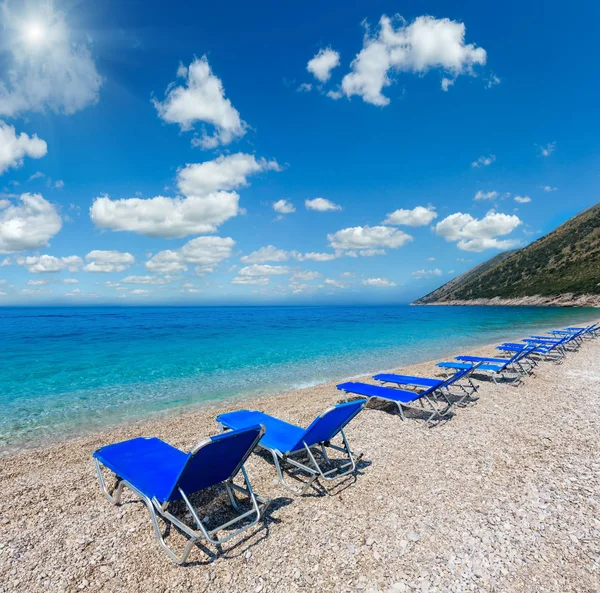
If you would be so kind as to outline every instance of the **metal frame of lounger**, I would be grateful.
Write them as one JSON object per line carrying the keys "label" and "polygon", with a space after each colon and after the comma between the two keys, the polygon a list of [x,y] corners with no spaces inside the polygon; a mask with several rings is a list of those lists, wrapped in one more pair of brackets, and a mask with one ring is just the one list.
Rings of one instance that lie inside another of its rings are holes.
{"label": "metal frame of lounger", "polygon": [[[205,527],[197,512],[185,492],[181,488],[177,488],[186,508],[193,518],[199,530],[192,529],[167,510],[172,501],[168,500],[162,504],[154,497],[150,498],[128,481],[116,476],[117,481],[111,493],[106,486],[99,459],[94,459],[97,475],[103,495],[115,505],[120,505],[123,487],[126,486],[141,498],[148,509],[158,543],[173,561],[180,565],[185,562],[189,554],[199,540],[204,539],[215,545],[220,545],[257,524],[271,501],[255,493],[252,488],[248,475],[243,465],[264,434],[265,430],[262,426],[259,434],[228,480],[222,482],[225,486],[231,505],[236,511],[240,510],[235,498],[234,491],[248,496],[252,504],[252,509],[240,514],[234,518],[210,530]],[[166,543],[158,521],[159,516],[168,524],[173,524],[190,539],[179,557]],[[254,514],[254,519],[248,524],[221,538],[213,538],[214,534],[221,530],[229,527]],[[193,455],[213,442],[209,437],[198,444],[189,452]],[[233,479],[241,472],[246,488],[233,483]]]}
{"label": "metal frame of lounger", "polygon": [[[263,445],[259,442],[256,447],[271,453],[278,476],[278,480],[283,487],[297,495],[303,495],[317,479],[321,478],[326,481],[337,480],[355,472],[357,464],[362,457],[362,453],[355,458],[351,450],[343,429],[362,409],[362,406],[356,413],[345,422],[338,432],[333,435],[334,439],[338,434],[342,437],[343,447],[332,444],[331,440],[319,442],[309,446],[306,442],[302,440],[303,448],[298,450],[284,453],[278,449]],[[284,472],[286,463],[311,475],[308,482],[299,490],[291,486],[285,481]],[[347,455],[348,461],[339,466],[324,472],[315,458],[313,451],[320,453],[328,465],[333,465],[326,451],[327,447]],[[336,409],[336,406],[331,406],[316,417],[315,421],[323,418],[329,413]],[[304,464],[296,458],[304,456],[305,454],[312,467]],[[229,430],[219,420],[220,415],[216,419],[223,431]],[[257,410],[249,410],[253,412]]]}

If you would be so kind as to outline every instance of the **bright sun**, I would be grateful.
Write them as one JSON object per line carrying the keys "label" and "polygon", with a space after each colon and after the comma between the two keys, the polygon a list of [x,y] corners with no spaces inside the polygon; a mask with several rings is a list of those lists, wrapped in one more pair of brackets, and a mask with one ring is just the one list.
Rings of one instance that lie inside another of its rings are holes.
{"label": "bright sun", "polygon": [[30,22],[25,25],[24,30],[24,35],[25,39],[29,44],[34,45],[38,45],[42,43],[45,38],[46,32],[44,27],[40,23],[34,22]]}

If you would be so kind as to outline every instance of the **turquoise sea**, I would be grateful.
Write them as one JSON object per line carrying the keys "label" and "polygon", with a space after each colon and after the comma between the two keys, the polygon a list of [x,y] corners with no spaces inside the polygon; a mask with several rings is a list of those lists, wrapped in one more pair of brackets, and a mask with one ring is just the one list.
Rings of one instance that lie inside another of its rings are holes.
{"label": "turquoise sea", "polygon": [[167,411],[252,393],[266,393],[349,377],[443,356],[466,353],[476,345],[520,337],[543,329],[581,323],[600,317],[597,309],[565,309],[490,307],[381,307],[185,307],[0,308],[0,449],[27,444]]}

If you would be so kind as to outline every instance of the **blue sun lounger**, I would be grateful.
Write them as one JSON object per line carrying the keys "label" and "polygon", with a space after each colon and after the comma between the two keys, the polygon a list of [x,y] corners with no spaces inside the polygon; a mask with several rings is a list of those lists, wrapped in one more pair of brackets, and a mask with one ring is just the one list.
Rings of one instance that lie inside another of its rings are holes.
{"label": "blue sun lounger", "polygon": [[477,365],[477,373],[483,372],[489,375],[495,383],[498,383],[497,378],[510,381],[514,383],[520,381],[522,376],[531,372],[532,367],[524,368],[521,363],[522,359],[529,355],[536,348],[532,347],[526,347],[509,358],[491,358],[471,356],[457,356],[455,361],[446,361],[438,363],[437,366],[444,369],[461,370],[472,368]]}
{"label": "blue sun lounger", "polygon": [[580,327],[569,327],[563,331],[568,331],[574,333],[580,331],[582,332],[582,336],[584,336],[589,339],[597,337],[600,332],[600,321],[590,325],[584,328]]}
{"label": "blue sun lounger", "polygon": [[[450,415],[453,405],[443,387],[458,381],[469,374],[474,370],[474,366],[469,366],[469,368],[458,372],[438,385],[430,387],[420,392],[399,389],[358,382],[348,382],[337,385],[338,389],[344,392],[345,396],[349,394],[358,395],[368,400],[377,399],[396,404],[402,420],[406,420],[404,409],[414,409],[431,413],[425,421],[426,426],[434,419],[442,419]],[[446,405],[441,409],[438,402],[441,398]]]}
{"label": "blue sun lounger", "polygon": [[517,352],[521,352],[534,345],[535,347],[528,356],[527,360],[535,365],[540,360],[550,361],[560,363],[564,357],[564,353],[561,349],[561,345],[557,343],[552,345],[519,343],[505,343],[497,347],[497,349],[503,352],[509,352],[513,353]]}
{"label": "blue sun lounger", "polygon": [[523,376],[531,373],[535,364],[528,359],[529,355],[536,350],[536,345],[526,346],[526,347],[519,351],[514,353],[511,357],[507,358],[493,357],[486,357],[463,355],[455,356],[456,360],[463,362],[472,363],[480,362],[485,364],[500,365],[503,371],[511,371],[519,375]]}
{"label": "blue sun lounger", "polygon": [[[381,382],[384,387],[389,383],[395,384],[398,387],[405,386],[417,390],[422,388],[426,390],[433,389],[446,390],[448,395],[457,396],[460,398],[455,404],[461,404],[468,398],[473,401],[479,399],[473,395],[478,392],[478,387],[474,384],[468,374],[462,377],[463,382],[455,381],[448,381],[448,378],[443,379],[437,378],[427,378],[409,375],[402,375],[390,373],[381,373],[372,377],[374,379]],[[453,384],[460,389],[459,393],[454,392],[449,389]]]}
{"label": "blue sun lounger", "polygon": [[[244,429],[211,437],[197,444],[190,453],[185,453],[157,438],[140,437],[103,447],[92,453],[103,495],[114,504],[119,504],[124,485],[138,495],[147,506],[159,545],[164,549],[172,560],[179,564],[183,564],[198,540],[205,539],[214,544],[221,544],[257,523],[270,501],[255,494],[243,465],[263,435],[265,428],[255,424]],[[190,495],[218,484],[224,484],[233,508],[240,513],[234,518],[208,531],[190,500]],[[179,530],[190,539],[179,556],[166,544],[158,521],[159,517]],[[169,511],[169,504],[181,499],[196,524],[193,528]],[[112,492],[107,489],[101,467],[107,468],[116,475],[116,483]],[[251,522],[220,538],[214,537],[217,532],[236,524],[245,519]],[[241,511],[235,496],[236,492],[247,496],[252,508],[245,512]],[[233,480],[241,471],[246,487],[235,484]]]}
{"label": "blue sun lounger", "polygon": [[[316,479],[320,478],[327,481],[336,480],[354,472],[356,468],[356,462],[349,446],[343,429],[364,407],[365,402],[361,400],[338,404],[327,409],[322,413],[305,429],[258,411],[241,410],[218,415],[216,420],[224,429],[237,430],[258,422],[265,427],[266,431],[257,446],[271,453],[281,485],[296,494],[304,494]],[[287,485],[283,474],[286,464],[309,474],[309,481],[299,490]],[[343,453],[347,456],[341,465],[334,464],[328,455],[327,448]],[[330,442],[339,434],[341,438],[343,446],[334,445]]]}

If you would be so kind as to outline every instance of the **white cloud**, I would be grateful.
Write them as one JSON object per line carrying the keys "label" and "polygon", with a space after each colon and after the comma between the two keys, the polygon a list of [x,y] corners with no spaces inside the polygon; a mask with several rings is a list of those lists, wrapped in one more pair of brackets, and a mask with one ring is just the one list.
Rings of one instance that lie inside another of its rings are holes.
{"label": "white cloud", "polygon": [[[98,100],[102,78],[98,73],[88,45],[73,42],[63,14],[54,9],[52,0],[35,4],[35,21],[27,21],[32,17],[22,10],[23,2],[0,3],[0,24],[7,63],[3,69],[6,74],[4,80],[0,80],[0,114],[11,117],[31,111],[41,112],[48,108],[58,113],[71,114]],[[18,7],[14,12],[11,5]]]}
{"label": "white cloud", "polygon": [[305,205],[306,209],[311,210],[323,212],[328,211],[341,211],[342,207],[322,197],[318,197],[314,199],[309,199],[305,200]]}
{"label": "white cloud", "polygon": [[531,202],[531,198],[528,196],[515,196],[514,199],[516,202],[521,203],[527,203]]}
{"label": "white cloud", "polygon": [[340,56],[338,52],[329,47],[320,50],[307,64],[307,70],[314,75],[317,80],[323,83],[328,81],[331,75],[331,71],[340,64]]}
{"label": "white cloud", "polygon": [[293,294],[301,294],[305,292],[312,291],[316,291],[317,287],[313,285],[308,285],[300,283],[292,282],[294,283],[290,283],[289,287]]}
{"label": "white cloud", "polygon": [[62,284],[71,285],[80,283],[78,282],[80,281],[74,278],[66,278],[61,280]]}
{"label": "white cloud", "polygon": [[436,258],[434,257],[430,257],[425,261],[436,261]]}
{"label": "white cloud", "polygon": [[413,240],[411,236],[402,231],[392,227],[383,226],[365,227],[358,226],[344,229],[332,234],[328,234],[328,239],[332,248],[343,250],[388,248],[398,248]]}
{"label": "white cloud", "polygon": [[[360,250],[358,251],[358,255],[366,257],[371,257],[379,255],[385,255],[385,252],[386,253],[384,249],[374,249],[370,248],[372,249],[368,249]],[[354,256],[354,253],[348,253],[346,254]]]}
{"label": "white cloud", "polygon": [[303,254],[299,253],[296,256],[299,261],[306,261],[306,260],[322,262],[325,261],[331,261],[339,258],[341,254],[339,253],[327,253],[309,252]]}
{"label": "white cloud", "polygon": [[232,280],[232,284],[243,285],[268,286],[270,282],[269,278],[265,276],[261,277],[243,276],[238,276]]}
{"label": "white cloud", "polygon": [[551,142],[544,146],[540,146],[539,148],[541,156],[546,157],[550,156],[555,150],[556,146],[556,142]]}
{"label": "white cloud", "polygon": [[[465,43],[465,24],[447,19],[439,19],[429,16],[419,16],[410,24],[398,16],[393,19],[383,15],[379,22],[379,30],[372,36],[367,29],[362,49],[351,64],[352,71],[343,78],[340,91],[348,97],[355,95],[362,97],[365,102],[380,106],[386,106],[390,101],[382,92],[383,88],[391,85],[394,79],[389,76],[389,72],[409,72],[422,75],[431,69],[438,68],[451,76],[443,86],[445,91],[457,76],[464,74],[473,74],[473,66],[486,64],[486,50]],[[394,22],[398,22],[398,28],[394,28]]]}
{"label": "white cloud", "polygon": [[63,189],[65,184],[63,180],[57,180],[54,184],[54,188],[59,189]]}
{"label": "white cloud", "polygon": [[480,190],[475,193],[474,199],[478,201],[483,200],[491,200],[496,199],[499,195],[500,194],[496,191],[491,191],[485,192],[481,190]]}
{"label": "white cloud", "polygon": [[501,83],[501,79],[496,75],[492,73],[488,79],[487,81],[486,88],[492,88],[492,87]]}
{"label": "white cloud", "polygon": [[496,161],[496,156],[492,154],[488,156],[481,156],[470,164],[474,168],[479,168],[491,165],[492,163]]}
{"label": "white cloud", "polygon": [[297,211],[292,203],[284,199],[281,199],[275,202],[274,202],[272,206],[275,211],[281,214],[288,214]]}
{"label": "white cloud", "polygon": [[341,289],[346,287],[346,285],[339,281],[332,279],[326,279],[323,281],[324,285],[329,286],[335,288]]}
{"label": "white cloud", "polygon": [[313,85],[309,83],[301,83],[297,89],[298,92],[308,92],[312,91]]}
{"label": "white cloud", "polygon": [[145,265],[148,270],[155,273],[170,274],[187,270],[187,264],[195,266],[195,271],[198,276],[213,272],[220,262],[230,257],[235,241],[230,237],[225,238],[208,236],[193,239],[185,244],[179,250],[164,250],[153,256]]}
{"label": "white cloud", "polygon": [[385,278],[369,278],[362,281],[362,284],[366,286],[379,287],[393,287],[397,285]]}
{"label": "white cloud", "polygon": [[19,292],[24,295],[48,294],[52,293],[52,290],[39,288],[41,289],[23,289]]}
{"label": "white cloud", "polygon": [[188,270],[188,268],[182,260],[178,251],[168,250],[164,250],[153,256],[145,265],[148,270],[152,272],[164,274],[170,274]]}
{"label": "white cloud", "polygon": [[546,185],[548,186],[544,186],[543,188],[545,192],[551,192],[556,191],[559,189],[556,187],[550,186]]}
{"label": "white cloud", "polygon": [[131,290],[128,294],[136,296],[144,296],[150,294],[151,291],[150,291],[146,289],[133,289],[135,290]]}
{"label": "white cloud", "polygon": [[88,263],[82,268],[87,272],[102,273],[121,272],[130,267],[135,261],[134,256],[127,252],[121,252],[110,250],[93,250],[84,257]]}
{"label": "white cloud", "polygon": [[418,206],[411,210],[400,209],[388,214],[383,224],[390,225],[405,225],[414,227],[427,225],[438,216],[434,207],[430,206],[426,207]]}
{"label": "white cloud", "polygon": [[215,192],[206,196],[192,196],[184,198],[171,198],[160,196],[148,199],[136,198],[113,200],[107,195],[96,198],[90,210],[90,216],[95,225],[100,228],[109,228],[115,231],[132,231],[146,236],[171,238],[197,234],[215,232],[220,224],[239,213],[239,195],[234,192]]}
{"label": "white cloud", "polygon": [[444,92],[447,92],[451,86],[453,86],[455,82],[455,79],[451,79],[444,77],[441,82],[441,87]]}
{"label": "white cloud", "polygon": [[33,286],[42,286],[47,284],[49,282],[46,280],[28,280],[27,283],[28,285]]}
{"label": "white cloud", "polygon": [[275,160],[257,159],[252,155],[239,153],[196,164],[188,164],[177,172],[177,181],[179,189],[186,197],[171,198],[162,196],[146,199],[137,197],[128,199],[112,200],[107,195],[96,198],[90,210],[90,216],[95,225],[101,228],[110,228],[116,231],[131,231],[154,237],[183,237],[188,235],[215,232],[220,224],[241,213],[239,206],[239,194],[227,190],[248,185],[247,177],[252,174],[269,170],[282,170]]}
{"label": "white cloud", "polygon": [[269,161],[263,158],[256,159],[254,155],[242,153],[238,153],[230,155],[222,155],[213,160],[192,164],[188,164],[177,171],[177,182],[179,190],[186,196],[206,196],[218,190],[230,190],[248,186],[247,176],[269,170],[278,171],[283,170],[275,160]]}
{"label": "white cloud", "polygon": [[523,222],[515,215],[500,214],[492,210],[487,213],[483,219],[476,219],[469,214],[457,213],[450,215],[436,225],[436,234],[443,237],[448,241],[457,241],[458,248],[466,251],[479,252],[489,248],[502,249],[508,249],[517,245],[518,240],[499,240],[495,237],[508,235]]}
{"label": "white cloud", "polygon": [[31,175],[28,179],[27,181],[30,182],[39,179],[45,178],[45,174],[40,171],[37,171]]}
{"label": "white cloud", "polygon": [[249,266],[244,267],[239,270],[238,276],[242,277],[247,276],[264,276],[288,274],[291,272],[290,268],[286,266],[275,266],[267,264],[254,264]]}
{"label": "white cloud", "polygon": [[34,256],[22,257],[17,259],[18,264],[25,267],[30,273],[52,273],[61,271],[65,269],[76,273],[83,263],[82,259],[78,256],[57,257],[49,255],[41,255],[39,256]]}
{"label": "white cloud", "polygon": [[418,279],[427,278],[437,277],[442,276],[443,273],[441,269],[438,268],[434,269],[421,269],[411,273],[412,276]]}
{"label": "white cloud", "polygon": [[207,149],[229,144],[246,133],[247,124],[240,118],[240,114],[233,106],[230,100],[225,98],[225,93],[222,82],[212,71],[206,56],[193,61],[187,69],[182,63],[177,70],[177,77],[185,79],[185,85],[177,86],[173,82],[167,87],[165,100],[161,102],[153,98],[153,103],[158,112],[160,118],[169,123],[178,123],[183,131],[190,131],[198,121],[213,126],[213,134],[209,136],[204,128],[200,137],[193,140],[192,145]]}
{"label": "white cloud", "polygon": [[0,175],[10,168],[17,168],[22,166],[25,156],[38,159],[41,158],[47,154],[47,144],[35,134],[30,137],[25,132],[17,135],[14,127],[7,124],[0,120]]}
{"label": "white cloud", "polygon": [[66,294],[64,295],[70,297],[73,296],[77,296],[81,294],[81,290],[78,288],[76,288],[69,292],[64,293]]}
{"label": "white cloud", "polygon": [[278,262],[287,261],[291,254],[272,245],[268,245],[257,250],[248,255],[240,257],[241,263],[258,264],[269,262]]}
{"label": "white cloud", "polygon": [[306,271],[301,270],[294,272],[290,281],[310,281],[321,277],[320,273],[313,271]]}
{"label": "white cloud", "polygon": [[172,282],[172,278],[167,276],[163,277],[147,275],[143,276],[136,276],[134,275],[125,277],[121,282],[125,284],[133,284],[156,285],[166,284]]}
{"label": "white cloud", "polygon": [[0,262],[0,267],[6,267],[12,265],[10,258],[6,257]]}
{"label": "white cloud", "polygon": [[351,272],[344,272],[340,274],[340,277],[347,278],[354,278],[355,276],[355,274]]}
{"label": "white cloud", "polygon": [[7,253],[35,249],[48,246],[50,239],[59,232],[62,226],[62,221],[55,207],[49,202],[45,200],[41,194],[24,193],[20,197],[21,204],[6,206],[0,210],[0,253]]}

